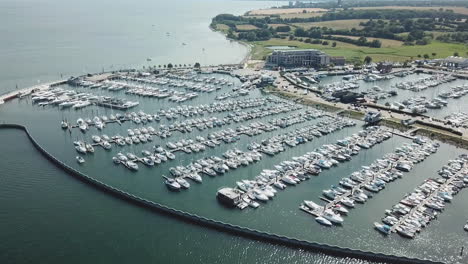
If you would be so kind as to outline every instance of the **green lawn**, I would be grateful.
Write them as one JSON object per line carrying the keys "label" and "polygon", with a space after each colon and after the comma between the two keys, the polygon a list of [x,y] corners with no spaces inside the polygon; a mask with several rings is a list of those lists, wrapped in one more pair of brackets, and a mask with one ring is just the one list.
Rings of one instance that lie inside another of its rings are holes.
{"label": "green lawn", "polygon": [[403,61],[413,59],[417,59],[418,54],[422,55],[428,54],[432,57],[432,53],[437,53],[437,58],[444,58],[453,55],[454,52],[458,52],[462,56],[468,53],[468,45],[452,43],[445,43],[434,41],[431,44],[423,46],[406,46],[387,48],[373,48],[356,46],[351,44],[338,42],[336,47],[326,46],[319,44],[310,44],[298,41],[292,41],[280,39],[271,39],[267,41],[263,41],[251,42],[254,46],[252,50],[252,59],[263,59],[272,51],[266,47],[271,46],[293,46],[299,49],[306,49],[308,48],[321,50],[326,53],[333,56],[345,56],[348,62],[353,62],[362,61],[367,56],[373,57],[373,61],[381,61],[385,60],[394,61]]}
{"label": "green lawn", "polygon": [[227,33],[229,29],[229,26],[228,26],[224,24],[216,24],[216,30],[223,32],[223,33]]}

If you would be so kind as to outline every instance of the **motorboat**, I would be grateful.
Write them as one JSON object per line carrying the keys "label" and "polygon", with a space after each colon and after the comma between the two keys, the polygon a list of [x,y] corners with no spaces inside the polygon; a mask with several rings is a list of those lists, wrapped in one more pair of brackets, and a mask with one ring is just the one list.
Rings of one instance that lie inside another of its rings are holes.
{"label": "motorboat", "polygon": [[313,210],[316,210],[323,209],[323,206],[321,206],[317,204],[312,201],[304,200],[304,204],[308,207]]}
{"label": "motorboat", "polygon": [[258,189],[255,189],[253,192],[254,197],[259,200],[264,202],[269,200],[268,196],[265,193]]}
{"label": "motorboat", "polygon": [[326,226],[332,226],[332,222],[323,217],[319,216],[320,217],[316,217],[315,220],[320,224]]}
{"label": "motorboat", "polygon": [[187,177],[198,183],[201,183],[202,181],[202,177],[197,173],[191,173],[187,175]]}
{"label": "motorboat", "polygon": [[350,208],[354,208],[355,206],[354,202],[352,202],[354,201],[346,197],[343,197],[340,202],[345,206],[349,207]]}
{"label": "motorboat", "polygon": [[326,219],[335,224],[342,224],[344,220],[343,219],[342,217],[334,213],[332,210],[328,209],[326,210],[325,210],[322,216]]}
{"label": "motorboat", "polygon": [[391,230],[391,227],[387,225],[376,222],[374,224],[375,229],[382,233],[386,235],[390,234]]}
{"label": "motorboat", "polygon": [[76,159],[79,164],[83,164],[85,162],[84,158],[83,158],[80,156],[76,156]]}
{"label": "motorboat", "polygon": [[130,170],[134,170],[135,171],[139,169],[138,165],[134,162],[132,161],[128,161],[127,160],[126,165]]}
{"label": "motorboat", "polygon": [[190,185],[188,181],[183,178],[179,177],[175,179],[176,181],[182,188],[187,189],[191,186]]}
{"label": "motorboat", "polygon": [[181,186],[177,181],[171,178],[165,177],[166,180],[165,181],[166,186],[171,190],[177,191],[180,190]]}

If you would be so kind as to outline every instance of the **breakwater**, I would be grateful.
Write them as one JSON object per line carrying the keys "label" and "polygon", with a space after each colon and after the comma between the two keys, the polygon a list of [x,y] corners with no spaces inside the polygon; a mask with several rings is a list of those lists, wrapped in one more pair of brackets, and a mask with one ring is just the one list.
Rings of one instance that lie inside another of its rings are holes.
{"label": "breakwater", "polygon": [[110,194],[139,206],[175,217],[184,221],[224,232],[251,238],[257,240],[269,242],[286,246],[293,248],[299,248],[341,257],[348,257],[362,259],[371,261],[393,263],[442,263],[425,260],[389,255],[358,250],[305,241],[269,233],[226,223],[182,211],[157,203],[142,198],[110,186],[78,171],[65,164],[46,151],[33,137],[29,132],[27,128],[21,125],[13,124],[0,124],[0,129],[5,128],[19,129],[25,132],[35,148],[49,160],[58,167],[76,178]]}

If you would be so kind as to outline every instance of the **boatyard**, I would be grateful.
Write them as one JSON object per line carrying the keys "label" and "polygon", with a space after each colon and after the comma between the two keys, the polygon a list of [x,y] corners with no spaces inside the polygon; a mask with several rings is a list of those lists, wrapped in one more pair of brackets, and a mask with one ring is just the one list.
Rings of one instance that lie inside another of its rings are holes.
{"label": "boatyard", "polygon": [[[140,71],[115,72],[95,78],[87,76],[74,78],[51,87],[45,86],[17,96],[2,106],[7,123],[21,108],[32,113],[22,119],[25,124],[34,123],[41,116],[42,126],[30,126],[30,133],[54,155],[70,166],[104,183],[140,197],[186,211],[252,228],[277,232],[291,237],[345,246],[348,242],[343,236],[356,236],[358,232],[367,239],[356,242],[355,248],[397,254],[386,246],[412,251],[415,247],[399,236],[386,236],[384,240],[376,231],[411,235],[430,249],[431,243],[419,240],[426,236],[440,236],[440,229],[435,226],[451,223],[445,218],[457,212],[443,213],[441,218],[427,209],[429,204],[420,199],[418,205],[392,207],[398,199],[417,196],[408,194],[419,184],[436,175],[438,170],[451,159],[462,161],[464,150],[418,135],[416,126],[403,131],[383,126],[372,126],[339,111],[333,112],[265,93],[261,83],[266,77],[253,71],[220,73],[180,69],[155,73]],[[383,78],[361,74],[348,84],[339,76],[308,77],[319,81],[316,85],[336,92],[342,88],[372,90],[377,98],[386,88],[397,91],[397,95],[377,100],[379,104],[390,99],[395,103],[408,93],[411,104],[424,104],[430,99],[418,100],[419,94],[429,93],[440,94],[448,88],[451,94],[464,93],[465,84],[449,75],[418,76],[408,71],[403,75]],[[434,200],[442,192],[454,195],[447,186],[465,187],[463,169],[458,170],[457,161],[443,168],[440,173],[454,176],[446,181],[429,180],[437,191],[423,197],[424,201]],[[420,211],[426,220],[432,215],[431,227],[415,236],[414,220]],[[466,122],[463,114],[452,113],[446,120]],[[266,71],[261,74],[277,79],[268,85],[274,84],[282,78]],[[436,109],[447,113],[455,103]],[[428,258],[437,260],[441,252],[436,250]],[[455,239],[462,240],[464,225],[459,225],[460,235]],[[382,208],[389,208],[386,218],[381,218]],[[298,228],[283,226],[288,222],[297,224]],[[193,201],[201,206],[194,207],[186,201]],[[373,216],[364,219],[360,214]],[[429,107],[427,114],[434,110]]]}

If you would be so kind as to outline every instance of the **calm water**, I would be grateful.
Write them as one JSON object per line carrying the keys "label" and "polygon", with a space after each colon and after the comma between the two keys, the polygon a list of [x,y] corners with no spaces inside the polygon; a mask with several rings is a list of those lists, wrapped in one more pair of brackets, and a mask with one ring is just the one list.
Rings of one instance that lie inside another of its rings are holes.
{"label": "calm water", "polygon": [[80,75],[90,72],[172,63],[183,64],[193,64],[198,61],[203,65],[241,62],[248,50],[238,43],[227,41],[224,36],[212,32],[208,26],[215,15],[222,13],[242,14],[248,10],[276,5],[277,2],[251,1],[205,0],[186,0],[168,1],[162,0],[122,1],[104,0],[100,1],[16,0],[1,0],[0,5],[0,62],[0,93],[20,87],[24,87],[42,81],[60,79],[61,75],[65,77]]}
{"label": "calm water", "polygon": [[[154,168],[147,168],[142,165],[136,174],[112,163],[111,159],[118,151],[139,153],[151,146],[220,130],[216,128],[190,134],[174,133],[173,137],[149,144],[120,148],[115,147],[109,152],[99,149],[80,167],[75,162],[76,153],[72,145],[73,140],[89,140],[91,135],[101,133],[94,129],[85,134],[75,130],[71,135],[60,130],[60,120],[111,114],[110,110],[92,107],[77,111],[59,111],[55,108],[41,108],[26,99],[1,106],[0,122],[17,122],[27,125],[39,142],[60,159],[96,178],[143,197],[194,213],[224,221],[292,237],[361,249],[415,257],[423,257],[455,263],[466,263],[468,259],[457,257],[461,246],[467,246],[466,234],[462,228],[468,214],[468,194],[466,190],[457,195],[441,216],[412,241],[395,236],[383,237],[373,230],[372,223],[380,219],[384,212],[425,179],[436,176],[436,170],[463,151],[443,143],[439,151],[365,204],[350,212],[342,227],[328,229],[316,224],[313,218],[297,208],[303,199],[317,200],[323,189],[337,183],[339,179],[381,157],[407,141],[396,137],[358,155],[348,162],[296,187],[280,192],[274,200],[257,209],[229,210],[219,205],[215,198],[216,190],[223,186],[234,186],[236,181],[253,177],[262,170],[299,155],[357,132],[359,127],[349,128],[286,151],[274,157],[266,157],[259,163],[213,178],[205,177],[203,184],[193,184],[187,192],[171,193],[165,187],[161,176],[168,173],[169,167],[188,164],[192,160],[207,156],[219,155],[235,146],[244,151],[249,142],[289,131],[314,121],[251,138],[243,136],[239,142],[196,154],[178,154],[177,159]],[[1,149],[0,154],[0,204],[3,209],[0,213],[1,263],[30,263],[42,258],[50,263],[77,262],[137,262],[256,263],[337,263],[362,263],[355,260],[344,260],[243,239],[191,225],[133,206],[102,193],[74,179],[52,166],[35,151],[24,135],[15,130],[2,130],[0,134]],[[176,63],[192,63],[197,60],[203,64],[240,62],[246,51],[244,47],[227,41],[207,28],[211,17],[221,12],[240,13],[252,8],[273,5],[261,2],[207,1],[146,1],[138,4],[127,2],[101,2],[3,1],[0,5],[1,16],[0,31],[6,38],[1,44],[0,58],[11,63],[0,65],[0,90],[5,91],[16,86],[26,86],[39,80],[58,79],[60,74],[73,75],[113,68],[147,65],[146,58],[151,58],[153,64]],[[149,113],[178,105],[169,101],[127,96],[141,102],[137,109]],[[137,125],[126,123],[121,126],[110,124],[102,133],[109,135],[126,134],[126,129]],[[211,102],[217,94],[202,95],[189,103],[195,105]],[[112,93],[100,90],[91,90],[97,94],[125,97],[123,92]],[[180,14],[184,21],[174,21],[174,13]],[[256,90],[250,97],[264,97]],[[212,116],[222,117],[227,113],[216,113]],[[277,116],[254,121],[267,121]]]}

